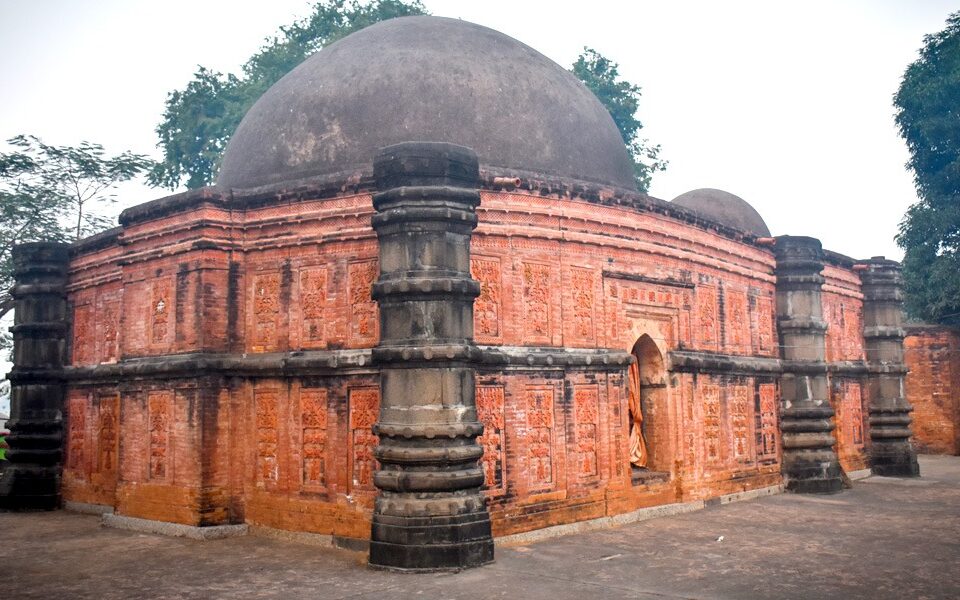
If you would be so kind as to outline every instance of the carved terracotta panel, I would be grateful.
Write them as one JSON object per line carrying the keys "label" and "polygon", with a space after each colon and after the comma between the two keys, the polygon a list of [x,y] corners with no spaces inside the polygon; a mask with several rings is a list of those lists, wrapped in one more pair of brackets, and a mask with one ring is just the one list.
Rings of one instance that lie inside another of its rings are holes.
{"label": "carved terracotta panel", "polygon": [[119,424],[119,397],[115,394],[104,394],[99,397],[98,430],[98,471],[102,473],[112,472],[117,470]]}
{"label": "carved terracotta panel", "polygon": [[747,305],[747,297],[744,291],[726,289],[724,294],[725,320],[726,346],[729,351],[737,353],[745,352],[748,348],[749,324]]}
{"label": "carved terracotta panel", "polygon": [[152,284],[152,289],[150,311],[150,333],[152,344],[167,344],[173,333],[174,325],[173,317],[175,306],[170,277],[155,280]]}
{"label": "carved terracotta panel", "polygon": [[74,392],[69,396],[68,412],[67,455],[68,453],[67,468],[78,471],[78,475],[86,475],[85,461],[86,455],[86,435],[88,399],[85,393]]}
{"label": "carved terracotta panel", "polygon": [[485,488],[489,490],[502,489],[505,483],[503,458],[505,421],[504,410],[504,388],[500,386],[477,386],[476,391],[476,404],[478,417],[484,428],[483,434],[477,438],[477,443],[485,450],[480,464],[485,477]]}
{"label": "carved terracotta panel", "polygon": [[325,462],[327,443],[327,418],[328,398],[327,389],[301,389],[300,396],[302,480],[304,489],[315,488],[321,488],[326,484]]}
{"label": "carved terracotta panel", "polygon": [[594,477],[599,475],[599,458],[598,454],[599,446],[599,394],[596,385],[589,386],[576,386],[574,392],[574,403],[576,427],[577,472],[580,477]]}
{"label": "carved terracotta panel", "polygon": [[573,332],[576,339],[589,343],[594,343],[595,300],[594,293],[595,276],[592,270],[574,267],[571,271],[571,290],[573,306]]}
{"label": "carved terracotta panel", "polygon": [[720,387],[715,384],[701,384],[700,389],[701,402],[703,417],[703,440],[705,460],[708,464],[719,461],[723,459],[722,446],[722,418],[720,394]]}
{"label": "carved terracotta panel", "polygon": [[502,299],[501,268],[499,259],[493,258],[471,258],[471,276],[480,283],[480,294],[474,302],[474,327],[476,339],[481,342],[489,341],[496,342],[502,339],[501,331]]}
{"label": "carved terracotta panel", "polygon": [[702,348],[710,350],[716,350],[718,341],[717,294],[716,288],[709,286],[698,286],[696,290],[697,314],[697,320],[693,327],[699,332],[699,341]]}
{"label": "carved terracotta panel", "polygon": [[776,462],[778,455],[779,431],[776,392],[776,384],[760,384],[758,388],[758,392],[756,404],[756,419],[757,425],[756,430],[757,460],[764,463]]}
{"label": "carved terracotta panel", "polygon": [[169,474],[170,462],[170,443],[171,417],[173,406],[172,393],[168,391],[153,391],[148,394],[149,458],[149,480],[166,480]]}
{"label": "carved terracotta panel", "polygon": [[349,264],[348,272],[349,285],[348,294],[350,300],[351,322],[351,344],[361,346],[371,346],[375,344],[378,338],[378,312],[377,305],[372,298],[372,286],[379,275],[378,261],[373,260]]}
{"label": "carved terracotta panel", "polygon": [[255,424],[256,446],[256,473],[255,480],[258,487],[272,488],[276,486],[279,480],[279,464],[278,460],[279,430],[278,415],[279,391],[274,389],[255,390]]}
{"label": "carved terracotta panel", "polygon": [[91,364],[95,362],[95,348],[96,340],[95,336],[94,307],[88,304],[83,304],[74,307],[73,332],[73,364],[80,365]]}
{"label": "carved terracotta panel", "polygon": [[751,447],[751,435],[752,399],[751,388],[741,385],[728,387],[728,402],[733,445],[733,457],[740,462],[753,462],[754,454]]}
{"label": "carved terracotta panel", "polygon": [[774,350],[774,340],[775,324],[773,318],[773,299],[767,296],[759,296],[756,298],[757,346],[759,353],[768,354]]}
{"label": "carved terracotta panel", "polygon": [[374,450],[378,442],[378,438],[372,431],[372,427],[376,422],[379,416],[380,402],[380,393],[378,388],[352,388],[349,393],[349,399],[351,446],[350,454],[352,465],[352,489],[360,490],[373,491],[373,473],[379,467],[374,455]]}
{"label": "carved terracotta panel", "polygon": [[524,317],[523,326],[525,343],[550,343],[551,339],[550,299],[551,269],[549,265],[534,263],[522,263],[521,269],[522,283],[522,301]]}
{"label": "carved terracotta panel", "polygon": [[554,483],[554,475],[552,466],[553,454],[553,429],[554,425],[553,410],[553,387],[531,387],[526,390],[525,397],[528,443],[528,474],[531,484],[535,486],[548,486]]}
{"label": "carved terracotta panel", "polygon": [[253,337],[251,348],[252,352],[270,352],[278,349],[278,331],[280,315],[280,297],[281,277],[280,273],[267,273],[253,276]]}
{"label": "carved terracotta panel", "polygon": [[325,267],[304,269],[300,273],[300,302],[302,314],[301,323],[301,340],[304,347],[315,348],[324,346],[327,338],[325,330],[327,301],[327,293],[328,273]]}
{"label": "carved terracotta panel", "polygon": [[100,350],[98,360],[102,363],[113,363],[117,361],[119,352],[118,339],[120,308],[120,302],[116,299],[102,299],[99,304],[97,326],[98,332],[97,336]]}

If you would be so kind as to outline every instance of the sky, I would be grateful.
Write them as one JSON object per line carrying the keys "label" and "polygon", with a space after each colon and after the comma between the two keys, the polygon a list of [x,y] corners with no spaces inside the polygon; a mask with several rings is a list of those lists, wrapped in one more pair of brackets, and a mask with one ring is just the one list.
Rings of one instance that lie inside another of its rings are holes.
{"label": "sky", "polygon": [[[714,1],[555,2],[424,0],[430,13],[472,21],[510,34],[568,68],[586,45],[618,63],[623,77],[644,88],[638,115],[644,123],[643,136],[660,145],[670,167],[654,177],[650,194],[667,200],[694,188],[719,187],[746,199],[762,214],[773,234],[811,235],[820,238],[826,248],[858,258],[880,255],[898,259],[903,255],[892,240],[905,209],[916,200],[911,174],[903,167],[909,156],[894,126],[891,100],[906,66],[916,58],[924,34],[938,31],[955,5],[940,0]],[[38,135],[48,143],[65,145],[87,140],[103,144],[111,152],[131,150],[159,157],[155,132],[168,92],[184,87],[199,64],[223,72],[234,72],[278,27],[310,12],[307,0],[242,1],[238,0],[0,0],[0,140],[22,133]],[[165,191],[129,183],[120,190],[117,209],[166,195]]]}

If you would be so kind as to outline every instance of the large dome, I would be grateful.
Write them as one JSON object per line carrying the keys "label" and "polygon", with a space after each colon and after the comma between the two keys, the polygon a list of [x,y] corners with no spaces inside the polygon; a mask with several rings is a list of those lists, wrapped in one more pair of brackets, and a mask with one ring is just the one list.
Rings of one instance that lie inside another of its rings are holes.
{"label": "large dome", "polygon": [[445,141],[470,147],[477,152],[482,169],[494,174],[532,173],[634,189],[632,165],[615,123],[595,96],[570,73],[535,50],[499,32],[464,21],[435,17],[405,17],[377,23],[318,51],[270,88],[250,109],[227,146],[217,183],[224,188],[251,188],[322,176],[368,174],[378,148],[405,141]]}
{"label": "large dome", "polygon": [[720,224],[760,237],[766,237],[771,236],[769,230],[761,215],[747,202],[738,196],[722,190],[710,188],[702,188],[683,193],[672,200],[672,203],[694,211],[703,217]]}

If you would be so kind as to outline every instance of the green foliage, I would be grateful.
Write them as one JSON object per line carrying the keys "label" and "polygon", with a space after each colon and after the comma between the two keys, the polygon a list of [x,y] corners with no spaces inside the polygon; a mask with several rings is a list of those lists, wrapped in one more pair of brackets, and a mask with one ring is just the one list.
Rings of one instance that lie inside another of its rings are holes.
{"label": "green foliage", "polygon": [[648,140],[638,137],[643,125],[636,115],[641,95],[641,87],[620,79],[618,65],[600,54],[595,50],[586,47],[573,66],[572,72],[595,94],[611,115],[634,162],[635,179],[638,190],[647,192],[654,172],[666,170],[667,162],[659,158],[660,145],[650,145]]}
{"label": "green foliage", "polygon": [[112,191],[116,184],[129,180],[150,169],[154,163],[145,156],[127,152],[110,157],[99,144],[84,142],[75,147],[47,145],[35,136],[20,135],[6,141],[14,150],[0,154],[0,235],[0,318],[10,307],[8,291],[12,285],[11,249],[15,244],[32,241],[67,241],[93,234],[110,226],[110,220],[94,210],[97,205],[114,201]]}
{"label": "green foliage", "polygon": [[310,55],[327,45],[351,33],[380,21],[396,17],[427,14],[420,0],[370,0],[362,4],[357,0],[324,0],[313,5],[313,12],[307,17],[281,28],[278,34],[270,39],[244,64],[240,75],[226,75],[201,67],[184,90],[169,94],[163,119],[156,129],[164,158],[149,176],[152,184],[174,189],[184,183],[189,189],[211,184],[216,178],[222,153],[246,112],[267,89]]}
{"label": "green foliage", "polygon": [[912,170],[920,200],[906,212],[896,239],[905,252],[903,263],[908,313],[914,318],[946,324],[960,325],[960,11],[950,15],[943,30],[925,37],[919,58],[908,67],[894,99],[897,126],[911,153],[908,165]]}

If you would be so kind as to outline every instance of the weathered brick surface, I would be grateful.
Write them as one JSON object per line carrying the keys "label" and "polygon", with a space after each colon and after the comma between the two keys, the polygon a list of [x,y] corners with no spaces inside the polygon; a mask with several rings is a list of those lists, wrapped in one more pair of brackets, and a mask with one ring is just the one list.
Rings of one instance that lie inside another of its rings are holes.
{"label": "weathered brick surface", "polygon": [[956,330],[944,327],[910,327],[905,342],[905,361],[909,370],[906,380],[907,399],[913,407],[913,441],[920,452],[941,454],[960,454],[960,396],[957,392],[960,388],[960,334]]}
{"label": "weathered brick surface", "polygon": [[[624,371],[556,366],[545,368],[479,368],[477,379],[477,412],[486,429],[479,441],[486,453],[482,461],[494,533],[501,535],[678,501],[706,498],[780,483],[779,388],[775,374],[671,372],[668,352],[682,350],[746,357],[777,358],[779,341],[774,320],[774,259],[770,250],[650,212],[524,192],[484,191],[472,247],[471,274],[482,284],[473,323],[479,345],[631,350],[642,335],[650,336],[661,356],[663,371],[643,374],[657,386],[644,408],[652,469],[662,475],[636,477],[629,463],[629,423]],[[239,522],[360,538],[369,537],[375,438],[370,430],[379,406],[379,374],[367,366],[330,375],[263,376],[252,373],[172,379],[150,376],[99,384],[71,384],[68,405],[68,453],[63,494],[71,500],[115,505],[119,514],[191,524]],[[252,356],[305,351],[372,348],[378,342],[378,310],[370,289],[378,273],[376,239],[370,226],[371,196],[345,193],[324,199],[268,200],[235,210],[214,199],[175,213],[126,224],[120,244],[77,255],[72,264],[70,291],[74,319],[70,344],[73,366],[96,365],[177,354],[218,353]],[[825,295],[831,361],[861,360],[859,278],[846,267],[830,267]],[[835,379],[840,458],[848,468],[862,468],[864,432],[859,380]],[[114,429],[102,427],[104,405],[119,407]],[[102,453],[116,437],[116,453],[108,468]]]}
{"label": "weathered brick surface", "polygon": [[[863,299],[859,275],[851,269],[849,265],[828,264],[823,271],[825,282],[821,296],[822,300],[823,321],[828,325],[825,337],[825,355],[828,363],[859,361],[864,361],[863,322]],[[837,456],[843,469],[848,472],[869,468],[867,447],[869,443],[868,420],[868,407],[863,376],[852,376],[834,373],[830,375],[830,402],[835,412],[834,419]]]}

